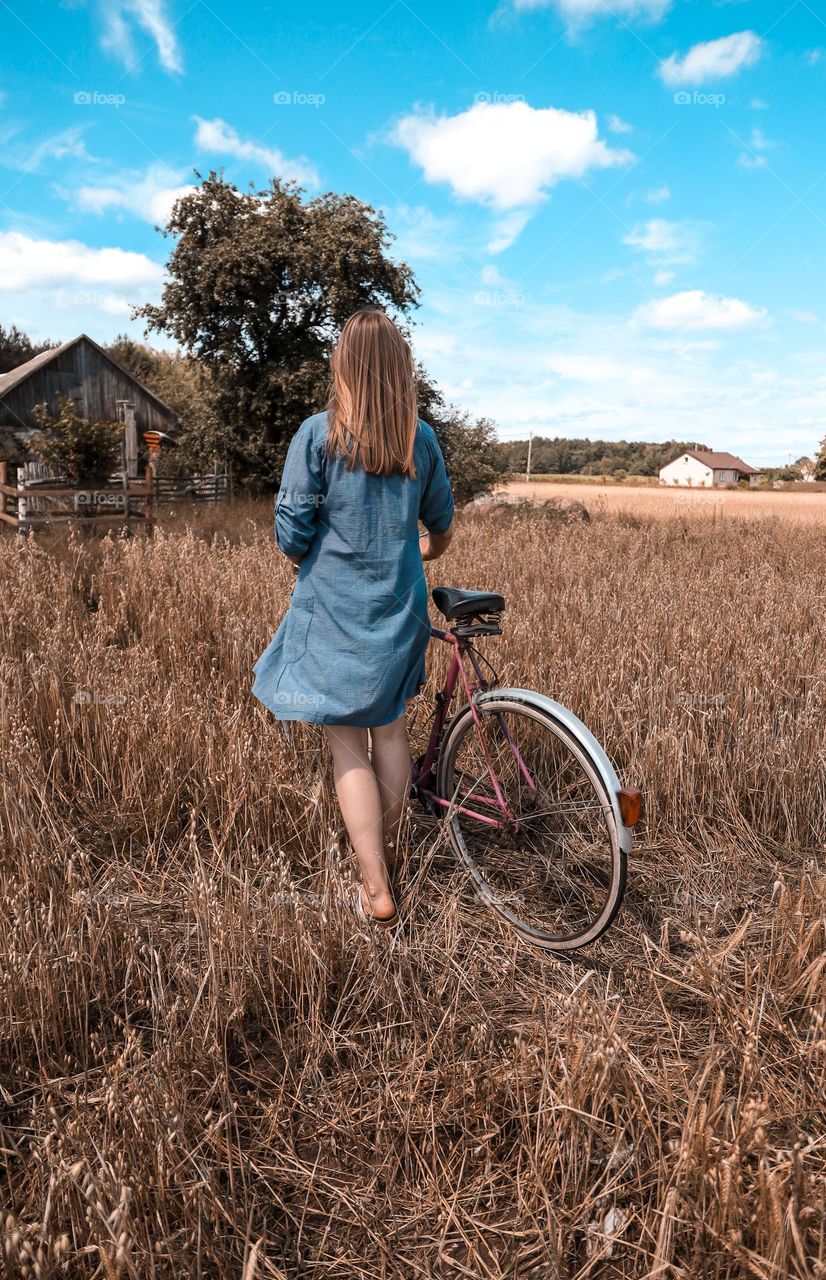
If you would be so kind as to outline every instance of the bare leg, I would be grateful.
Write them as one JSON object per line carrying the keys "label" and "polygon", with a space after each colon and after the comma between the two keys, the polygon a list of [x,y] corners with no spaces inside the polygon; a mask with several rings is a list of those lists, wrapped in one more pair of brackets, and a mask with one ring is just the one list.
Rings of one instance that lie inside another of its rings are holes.
{"label": "bare leg", "polygon": [[411,758],[404,716],[391,723],[370,730],[372,753],[371,761],[378,785],[382,807],[385,845],[391,861],[397,849],[399,832],[409,796],[411,768]]}
{"label": "bare leg", "polygon": [[383,820],[381,792],[368,754],[367,729],[349,726],[325,726],[326,735],[332,751],[335,788],[345,825],[358,859],[363,881],[363,898],[368,916],[371,911],[378,917],[390,917],[395,909],[383,855]]}

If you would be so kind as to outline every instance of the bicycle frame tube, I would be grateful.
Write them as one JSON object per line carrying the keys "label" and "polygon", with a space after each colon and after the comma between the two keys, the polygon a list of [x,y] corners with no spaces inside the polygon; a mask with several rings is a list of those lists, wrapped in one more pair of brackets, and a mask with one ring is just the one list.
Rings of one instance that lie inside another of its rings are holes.
{"label": "bicycle frame tube", "polygon": [[[472,653],[453,633],[431,628],[432,637],[453,645],[453,651],[444,687],[437,696],[437,706],[433,725],[426,750],[417,773],[413,775],[412,782],[431,803],[450,809],[454,804],[437,795],[427,784],[432,781],[432,771],[449,707],[459,678],[461,677],[481,746],[486,767],[493,789],[495,798],[480,796],[474,797],[474,801],[499,809],[505,819],[505,823],[491,816],[474,812],[463,805],[456,806],[456,810],[489,825],[501,828],[512,818],[492,765],[482,730],[480,718],[474,704],[474,693],[478,687],[470,684],[462,659],[467,652],[476,674],[481,683],[481,670]],[[505,731],[520,768],[531,786],[534,785],[506,726]]]}

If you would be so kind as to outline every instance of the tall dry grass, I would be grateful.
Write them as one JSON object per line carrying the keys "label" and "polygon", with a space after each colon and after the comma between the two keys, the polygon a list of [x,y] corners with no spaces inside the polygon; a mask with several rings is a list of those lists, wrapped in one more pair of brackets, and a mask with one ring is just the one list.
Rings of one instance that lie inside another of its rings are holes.
{"label": "tall dry grass", "polygon": [[631,861],[629,898],[604,942],[568,964],[530,953],[476,903],[436,827],[417,825],[422,867],[405,896],[409,933],[395,945],[359,934],[341,895],[354,870],[340,833],[318,730],[299,726],[288,737],[249,694],[250,668],[281,616],[293,577],[271,543],[269,504],[170,518],[151,541],[0,541],[0,897],[0,1273],[12,1277],[371,1277],[826,1277],[824,866],[824,579],[826,536],[818,526],[769,521],[716,525],[693,512],[669,523],[607,513],[589,526],[566,527],[539,513],[465,519],[450,554],[431,570],[432,582],[501,589],[509,598],[505,636],[484,646],[504,681],[538,686],[574,709],[603,741],[625,779],[644,785],[648,814]]}

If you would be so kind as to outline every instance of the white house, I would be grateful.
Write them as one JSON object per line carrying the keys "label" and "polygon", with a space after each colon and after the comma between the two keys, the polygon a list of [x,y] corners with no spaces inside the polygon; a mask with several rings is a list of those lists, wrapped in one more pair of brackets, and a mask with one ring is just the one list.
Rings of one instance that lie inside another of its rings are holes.
{"label": "white house", "polygon": [[703,487],[714,487],[737,484],[742,480],[747,480],[750,487],[756,485],[760,472],[730,453],[699,450],[689,450],[659,470],[660,483],[668,486]]}

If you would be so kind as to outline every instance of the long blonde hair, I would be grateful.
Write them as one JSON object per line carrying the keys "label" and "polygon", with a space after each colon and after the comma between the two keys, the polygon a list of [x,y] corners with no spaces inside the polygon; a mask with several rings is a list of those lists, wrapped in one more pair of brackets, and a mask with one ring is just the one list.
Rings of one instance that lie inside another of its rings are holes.
{"label": "long blonde hair", "polygon": [[415,478],[414,450],[417,422],[417,408],[412,353],[409,345],[392,320],[380,310],[364,309],[354,313],[345,324],[331,359],[332,380],[327,408],[329,425],[327,446],[329,455],[342,454],[349,470],[358,465],[370,473],[384,476],[399,473]]}

